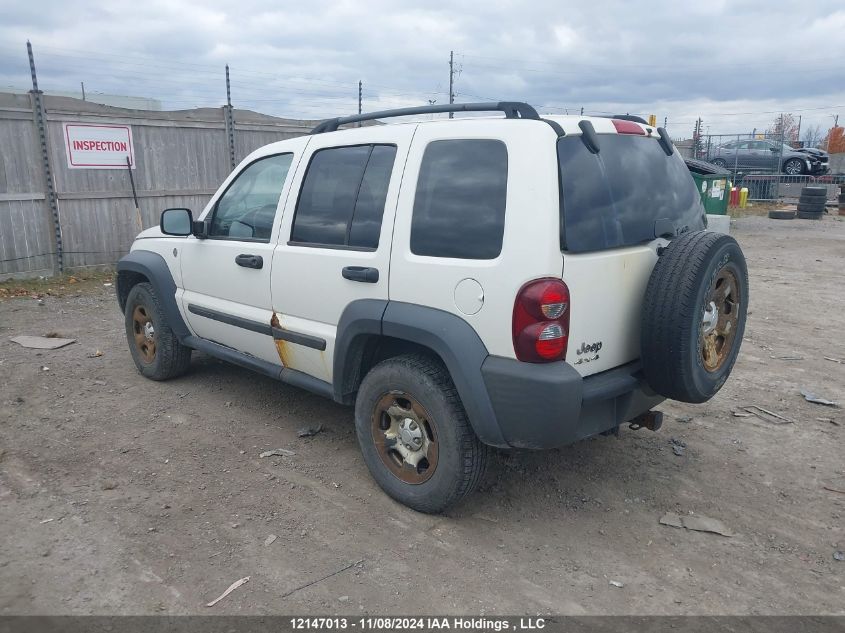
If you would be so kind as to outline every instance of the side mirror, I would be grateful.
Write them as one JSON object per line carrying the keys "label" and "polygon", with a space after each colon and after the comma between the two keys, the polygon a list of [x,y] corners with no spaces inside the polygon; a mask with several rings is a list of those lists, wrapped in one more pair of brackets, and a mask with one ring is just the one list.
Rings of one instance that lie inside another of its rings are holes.
{"label": "side mirror", "polygon": [[779,151],[778,148],[774,147],[770,147],[770,151],[774,153],[777,153]]}
{"label": "side mirror", "polygon": [[186,208],[170,208],[163,211],[160,218],[160,231],[166,235],[179,236],[185,237],[192,234],[193,223],[192,212]]}

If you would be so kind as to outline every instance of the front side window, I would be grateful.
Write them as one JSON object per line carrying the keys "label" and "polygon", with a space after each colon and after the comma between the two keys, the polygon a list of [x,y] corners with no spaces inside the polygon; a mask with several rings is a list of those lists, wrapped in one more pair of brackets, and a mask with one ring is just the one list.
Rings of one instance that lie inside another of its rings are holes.
{"label": "front side window", "polygon": [[349,247],[363,249],[377,249],[388,188],[396,154],[396,147],[391,145],[364,145],[319,150],[313,155],[302,185],[291,232],[291,243]]}
{"label": "front side window", "polygon": [[501,253],[503,240],[507,190],[508,158],[506,145],[498,140],[480,139],[434,141],[428,145],[423,156],[414,202],[411,232],[411,251],[418,255],[467,259],[494,259]]}
{"label": "front side window", "polygon": [[215,205],[208,237],[226,239],[269,242],[280,196],[294,155],[289,153],[265,157],[252,163],[243,170],[230,185]]}

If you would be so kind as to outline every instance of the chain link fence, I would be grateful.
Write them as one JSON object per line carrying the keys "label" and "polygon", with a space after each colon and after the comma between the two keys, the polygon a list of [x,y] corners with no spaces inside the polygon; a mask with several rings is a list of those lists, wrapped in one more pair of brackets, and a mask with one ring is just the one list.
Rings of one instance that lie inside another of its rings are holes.
{"label": "chain link fence", "polygon": [[828,157],[812,150],[795,147],[782,133],[752,133],[754,134],[700,135],[692,140],[691,157],[708,162],[729,172],[732,185],[739,190],[748,189],[748,200],[773,202],[797,200],[804,185],[828,185],[828,199],[834,200],[837,193],[837,185],[842,178],[828,175],[829,167]]}

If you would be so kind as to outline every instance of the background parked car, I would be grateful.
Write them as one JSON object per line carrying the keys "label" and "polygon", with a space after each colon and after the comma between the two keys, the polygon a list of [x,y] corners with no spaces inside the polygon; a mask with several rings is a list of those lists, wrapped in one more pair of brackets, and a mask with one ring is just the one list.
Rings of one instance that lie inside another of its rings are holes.
{"label": "background parked car", "polygon": [[740,170],[756,170],[779,171],[791,175],[824,173],[826,166],[819,157],[813,154],[797,150],[788,145],[768,140],[740,140],[726,143],[716,148],[710,158],[710,162],[717,166]]}

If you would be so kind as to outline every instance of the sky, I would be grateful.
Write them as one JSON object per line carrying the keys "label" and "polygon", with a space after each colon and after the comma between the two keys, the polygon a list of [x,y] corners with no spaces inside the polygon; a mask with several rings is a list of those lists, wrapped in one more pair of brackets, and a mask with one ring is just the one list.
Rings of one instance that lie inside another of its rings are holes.
{"label": "sky", "polygon": [[285,117],[319,119],[358,112],[358,80],[363,82],[364,111],[448,102],[450,51],[454,51],[456,101],[507,100],[526,101],[548,114],[609,113],[655,114],[676,139],[691,137],[696,118],[703,118],[703,130],[715,134],[747,133],[769,127],[781,111],[802,116],[802,130],[815,125],[826,131],[839,113],[845,123],[845,4],[840,0],[783,1],[701,0],[578,1],[561,0],[511,1],[378,0],[286,2],[282,0],[150,0],[132,3],[109,0],[0,0],[0,87],[31,88],[25,42],[32,41],[40,86],[43,92],[77,90],[83,81],[87,92],[140,96],[160,99],[165,110],[220,106],[226,102],[224,66],[230,64],[233,106]]}

